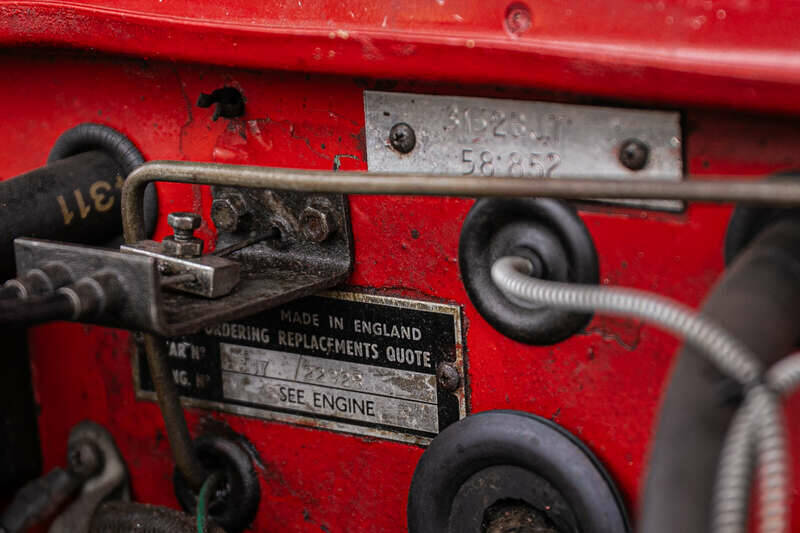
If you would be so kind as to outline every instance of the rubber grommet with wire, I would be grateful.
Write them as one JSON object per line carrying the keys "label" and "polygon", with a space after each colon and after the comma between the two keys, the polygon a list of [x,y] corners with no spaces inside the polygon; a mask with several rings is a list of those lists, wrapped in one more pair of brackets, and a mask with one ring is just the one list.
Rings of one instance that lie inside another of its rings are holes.
{"label": "rubber grommet with wire", "polygon": [[181,473],[176,469],[174,475],[174,486],[177,499],[186,511],[197,515],[199,523],[201,513],[210,518],[230,533],[235,533],[248,527],[255,517],[260,501],[261,493],[252,453],[242,441],[226,436],[206,434],[194,440],[194,446],[199,462],[212,474],[208,477],[198,493],[193,491]]}

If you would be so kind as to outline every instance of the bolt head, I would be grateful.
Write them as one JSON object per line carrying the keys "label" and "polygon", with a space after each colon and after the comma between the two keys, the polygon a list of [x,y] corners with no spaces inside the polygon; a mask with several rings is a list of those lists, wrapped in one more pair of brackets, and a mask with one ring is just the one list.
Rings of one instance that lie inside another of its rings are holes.
{"label": "bolt head", "polygon": [[507,8],[506,15],[506,29],[511,36],[517,37],[526,32],[532,26],[532,18],[531,13],[526,5],[519,3],[513,3]]}
{"label": "bolt head", "polygon": [[166,236],[162,242],[162,249],[165,254],[181,258],[192,258],[202,256],[203,246],[203,240],[196,238],[192,238],[189,240],[178,240],[173,236]]}
{"label": "bolt head", "polygon": [[168,215],[167,220],[168,223],[173,230],[180,231],[193,231],[199,227],[201,223],[201,216],[192,212],[173,212]]}
{"label": "bolt head", "polygon": [[83,479],[87,479],[97,473],[102,464],[102,457],[96,446],[90,442],[81,442],[69,449],[68,456],[68,465],[70,470],[79,477]]}
{"label": "bolt head", "polygon": [[304,209],[300,216],[299,221],[303,237],[307,240],[316,243],[321,243],[328,239],[334,232],[336,228],[333,218],[327,209],[310,206]]}
{"label": "bolt head", "polygon": [[620,162],[627,168],[631,170],[636,171],[643,169],[648,163],[650,152],[648,145],[637,139],[630,139],[623,142],[620,148],[619,155]]}
{"label": "bolt head", "polygon": [[400,153],[405,154],[411,152],[414,148],[416,144],[416,136],[412,127],[406,123],[398,123],[391,127],[389,135],[389,140],[391,147]]}
{"label": "bolt head", "polygon": [[459,387],[461,379],[457,369],[452,365],[448,363],[441,363],[437,369],[437,381],[440,387],[445,390],[451,392],[455,391]]}
{"label": "bolt head", "polygon": [[229,232],[233,232],[245,229],[247,217],[249,213],[244,198],[240,195],[230,195],[232,196],[218,198],[213,201],[211,209],[211,217],[218,231]]}

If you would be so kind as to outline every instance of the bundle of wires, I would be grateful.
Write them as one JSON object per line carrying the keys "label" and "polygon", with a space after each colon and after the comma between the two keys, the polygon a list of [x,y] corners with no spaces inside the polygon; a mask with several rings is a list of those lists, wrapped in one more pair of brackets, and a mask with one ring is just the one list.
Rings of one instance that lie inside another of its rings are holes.
{"label": "bundle of wires", "polygon": [[529,260],[519,257],[502,257],[494,263],[491,273],[494,283],[506,295],[531,302],[576,311],[597,311],[644,320],[682,337],[707,357],[721,371],[741,384],[746,392],[744,401],[733,420],[722,451],[713,500],[711,529],[713,533],[744,533],[747,529],[749,503],[754,465],[758,466],[759,488],[758,494],[759,510],[758,530],[762,533],[784,533],[788,531],[789,475],[787,441],[779,397],[788,393],[800,383],[800,354],[788,356],[766,372],[752,352],[725,330],[686,306],[663,297],[637,290],[554,282],[533,277],[533,265]]}

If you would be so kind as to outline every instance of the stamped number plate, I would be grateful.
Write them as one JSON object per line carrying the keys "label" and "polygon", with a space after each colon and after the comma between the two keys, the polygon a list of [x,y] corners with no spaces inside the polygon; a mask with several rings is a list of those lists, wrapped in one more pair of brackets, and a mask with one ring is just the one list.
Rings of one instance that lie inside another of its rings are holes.
{"label": "stamped number plate", "polygon": [[[453,305],[357,293],[333,292],[301,299],[243,320],[207,328],[203,333],[167,340],[168,361],[176,385],[187,404],[261,418],[422,444],[467,414],[463,386],[464,366],[459,307]],[[437,368],[442,364],[452,365],[461,377],[461,385],[454,391],[442,389],[437,382]],[[136,376],[140,398],[154,398],[152,381],[144,357],[139,357]]]}
{"label": "stamped number plate", "polygon": [[[540,102],[364,91],[368,165],[369,171],[387,171],[405,173],[424,172],[449,175],[508,176],[525,179],[576,177],[607,179],[628,178],[674,180],[682,180],[680,113]],[[620,163],[618,153],[624,141],[637,139],[649,146],[649,157],[645,167],[637,171],[630,170]],[[394,150],[389,143],[389,133],[393,125],[402,122],[409,124],[416,133],[416,145],[410,153],[402,154]],[[658,209],[680,210],[683,204],[678,201],[627,201],[623,203]]]}

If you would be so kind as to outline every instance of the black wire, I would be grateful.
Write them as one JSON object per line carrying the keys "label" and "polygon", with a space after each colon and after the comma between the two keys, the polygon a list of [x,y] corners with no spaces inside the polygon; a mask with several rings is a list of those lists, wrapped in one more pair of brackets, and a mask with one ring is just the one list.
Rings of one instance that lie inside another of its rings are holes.
{"label": "black wire", "polygon": [[74,313],[74,303],[66,294],[57,293],[49,296],[19,300],[6,300],[0,301],[0,325],[7,326],[22,326],[51,321],[69,319]]}

